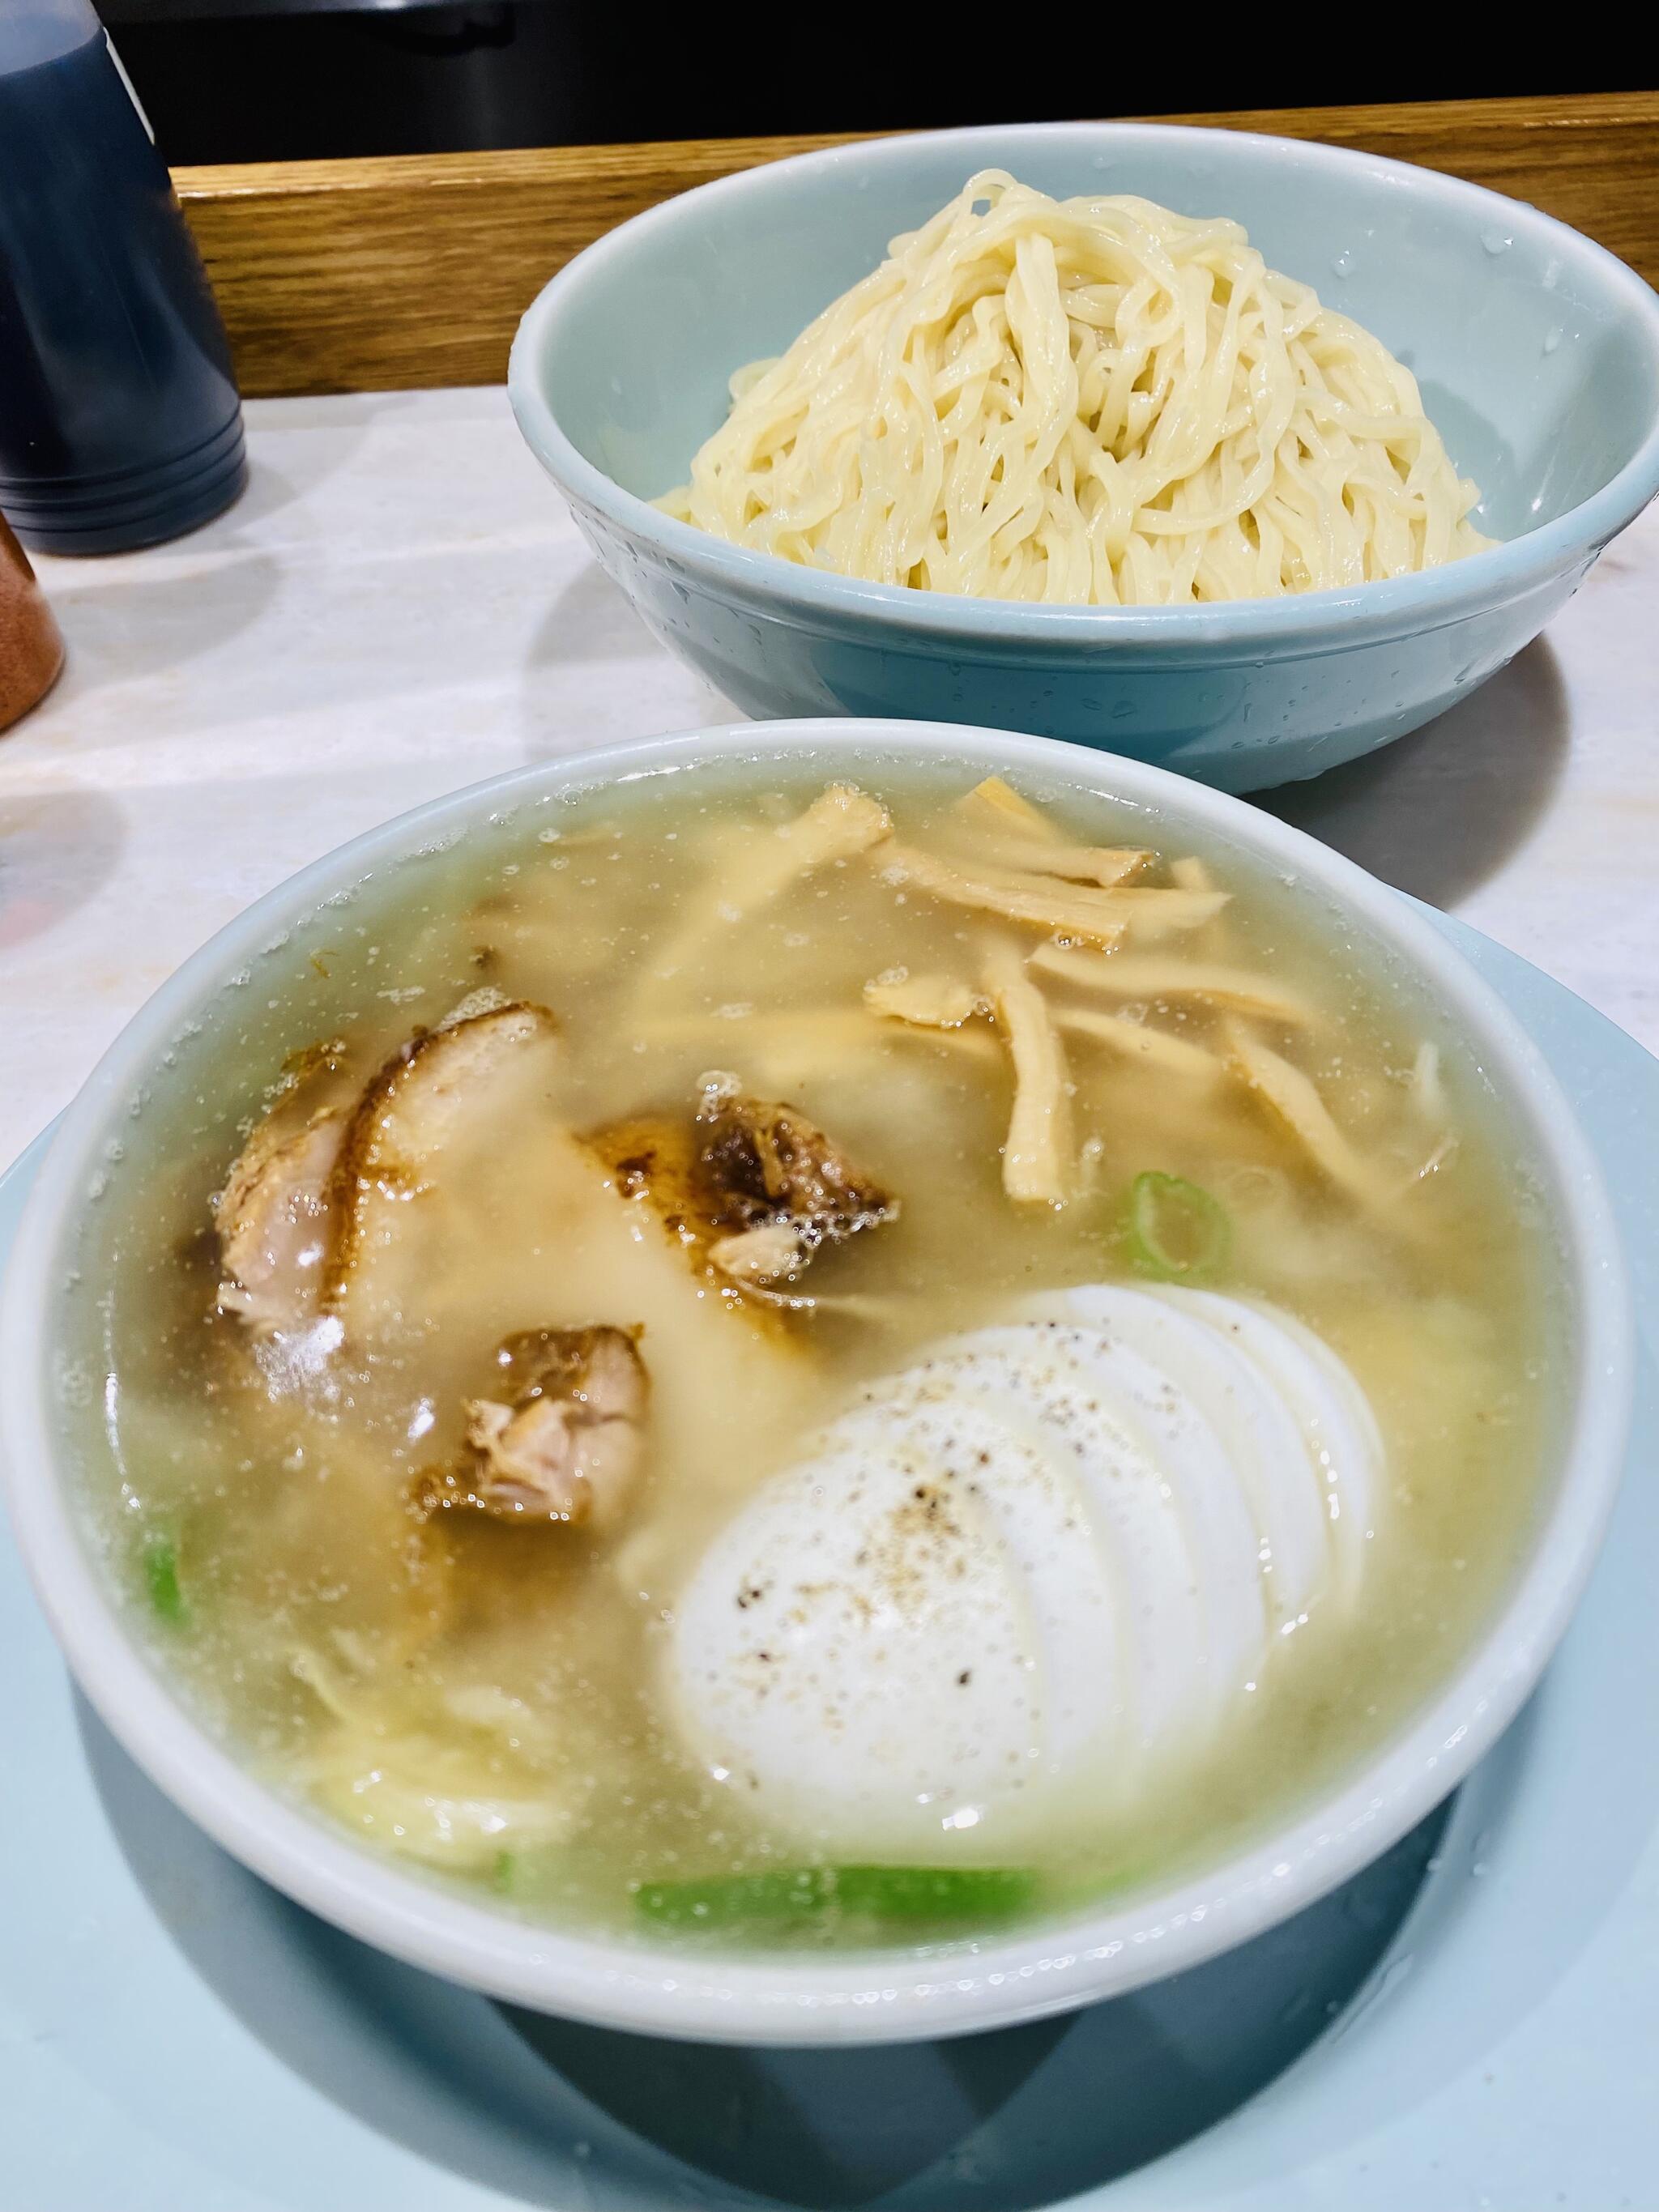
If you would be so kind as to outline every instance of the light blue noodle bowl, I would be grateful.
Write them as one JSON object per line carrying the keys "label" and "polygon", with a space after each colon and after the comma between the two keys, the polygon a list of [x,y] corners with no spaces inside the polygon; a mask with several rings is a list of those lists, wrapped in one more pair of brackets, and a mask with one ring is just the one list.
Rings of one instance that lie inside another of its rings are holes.
{"label": "light blue noodle bowl", "polygon": [[[602,562],[658,635],[753,716],[844,713],[992,724],[1101,745],[1238,791],[1312,775],[1418,727],[1503,666],[1542,629],[1603,550],[1659,489],[1659,299],[1606,251],[1530,208],[1429,171],[1354,153],[1256,136],[1159,125],[1073,125],[985,128],[867,143],[767,166],[696,190],[623,225],[573,260],[529,308],[514,347],[508,384],[518,422]],[[1243,222],[1267,260],[1374,331],[1415,374],[1455,463],[1485,494],[1475,520],[1499,546],[1423,575],[1287,599],[1168,609],[1056,608],[906,591],[811,570],[725,543],[658,513],[647,501],[686,478],[693,452],[724,417],[732,370],[784,349],[809,320],[984,167],[999,167],[1054,195],[1134,191],[1191,215],[1225,214]]]}

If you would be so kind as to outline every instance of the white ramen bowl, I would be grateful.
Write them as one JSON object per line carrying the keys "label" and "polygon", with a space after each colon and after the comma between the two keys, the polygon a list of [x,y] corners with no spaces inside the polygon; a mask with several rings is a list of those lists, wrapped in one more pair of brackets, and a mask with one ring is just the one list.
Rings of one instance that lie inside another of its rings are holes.
{"label": "white ramen bowl", "polygon": [[[1569,1105],[1534,1046],[1492,991],[1407,902],[1314,841],[1233,799],[1154,769],[1037,738],[919,724],[841,720],[719,729],[610,747],[502,777],[415,811],[323,859],[258,902],[190,960],[132,1020],[66,1114],[27,1202],[0,1304],[0,1437],[16,1535],[49,1620],[84,1692],[126,1751],[191,1817],[251,1869],[338,1926],[416,1965],[531,2008],[637,2031],[758,2045],[874,2042],[954,2034],[1071,2008],[1188,1967],[1267,1929],[1355,1874],[1423,1819],[1493,1743],[1537,1681],[1586,1580],[1616,1488],[1630,1413],[1634,1324],[1608,1194]],[[1556,1236],[1569,1348],[1559,1435],[1527,1553],[1508,1590],[1440,1690],[1333,1786],[1213,1866],[1164,1888],[937,1951],[724,1954],[530,1925],[406,1871],[254,1778],[192,1715],[185,1696],[154,1664],[96,1555],[74,1483],[57,1384],[76,1239],[167,1061],[207,1071],[258,966],[324,905],[508,811],[618,781],[726,760],[799,769],[808,756],[830,774],[879,782],[910,764],[1122,798],[1267,867],[1300,892],[1333,933],[1425,993],[1464,1040],[1511,1129]]]}

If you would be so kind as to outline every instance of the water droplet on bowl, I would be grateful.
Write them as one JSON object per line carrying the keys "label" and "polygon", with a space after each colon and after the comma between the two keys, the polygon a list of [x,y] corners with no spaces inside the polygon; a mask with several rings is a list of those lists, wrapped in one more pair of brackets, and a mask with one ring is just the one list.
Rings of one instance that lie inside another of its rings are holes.
{"label": "water droplet on bowl", "polygon": [[1542,350],[1547,355],[1553,354],[1563,343],[1564,331],[1558,326],[1553,325],[1547,331],[1542,342]]}
{"label": "water droplet on bowl", "polygon": [[1331,264],[1334,273],[1340,276],[1345,276],[1351,272],[1354,265],[1354,256],[1351,251],[1344,249],[1334,257]]}
{"label": "water droplet on bowl", "polygon": [[1510,249],[1513,242],[1511,234],[1492,228],[1482,234],[1481,242],[1487,253],[1495,257],[1502,254]]}

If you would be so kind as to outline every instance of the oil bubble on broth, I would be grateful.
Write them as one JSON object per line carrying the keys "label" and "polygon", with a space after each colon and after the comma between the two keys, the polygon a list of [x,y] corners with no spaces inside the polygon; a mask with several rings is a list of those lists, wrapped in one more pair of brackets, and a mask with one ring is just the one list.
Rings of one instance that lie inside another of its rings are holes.
{"label": "oil bubble on broth", "polygon": [[1483,1081],[1428,1006],[1304,891],[1138,809],[872,763],[855,788],[801,763],[687,771],[520,809],[367,879],[289,932],[177,1047],[86,1230],[81,1372],[107,1386],[67,1392],[96,1534],[161,1664],[243,1760],[369,1846],[533,1917],[654,1940],[806,1945],[943,1942],[1203,1866],[1337,1779],[1447,1676],[1523,1555],[1558,1416],[1548,1224]]}

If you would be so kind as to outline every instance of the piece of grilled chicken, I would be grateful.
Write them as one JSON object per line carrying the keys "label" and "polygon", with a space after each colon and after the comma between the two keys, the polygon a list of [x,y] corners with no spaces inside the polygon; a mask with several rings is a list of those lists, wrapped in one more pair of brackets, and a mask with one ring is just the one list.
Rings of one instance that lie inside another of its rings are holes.
{"label": "piece of grilled chicken", "polygon": [[[460,1506],[523,1525],[552,1522],[607,1528],[624,1511],[640,1476],[649,1381],[638,1345],[646,1321],[667,1367],[660,1379],[679,1419],[696,1393],[760,1404],[794,1391],[784,1319],[750,1296],[798,1272],[816,1249],[896,1216],[897,1202],[795,1107],[757,1100],[725,1079],[706,1082],[693,1109],[579,1137],[554,1118],[534,1135],[572,1249],[560,1291],[568,1324],[520,1331],[501,1340],[490,1384],[459,1407],[463,1439],[452,1462],[417,1476],[410,1498],[423,1516]],[[445,1237],[459,1233],[445,1158],[504,1109],[516,1114],[540,1096],[538,1062],[524,1056],[557,1034],[545,1010],[518,1001],[450,1021],[407,1041],[359,1091],[306,1088],[283,1102],[245,1146],[215,1207],[223,1271],[217,1304],[260,1340],[328,1324],[337,1344],[373,1340],[391,1317],[419,1310]],[[635,1200],[649,1204],[684,1262],[683,1273],[639,1243],[629,1217]],[[626,1326],[568,1314],[571,1270],[608,1286],[596,1302],[629,1316]],[[729,1322],[708,1313],[708,1285],[718,1286]]]}
{"label": "piece of grilled chicken", "polygon": [[625,1197],[646,1200],[690,1255],[735,1289],[764,1285],[797,1276],[818,1249],[897,1217],[900,1201],[858,1166],[836,1142],[793,1106],[750,1097],[730,1078],[705,1078],[694,1117],[648,1116],[599,1131],[589,1140]]}
{"label": "piece of grilled chicken", "polygon": [[350,1117],[346,1109],[334,1106],[296,1127],[284,1127],[284,1117],[274,1115],[254,1131],[214,1205],[223,1277],[217,1295],[217,1304],[260,1334],[290,1331],[306,1324],[318,1312],[325,1267],[334,1241],[334,1178]]}
{"label": "piece of grilled chicken", "polygon": [[497,1346],[487,1395],[465,1401],[466,1441],[457,1464],[423,1470],[411,1487],[410,1502],[422,1516],[456,1508],[482,1511],[501,1519],[573,1523],[603,1531],[617,1522],[626,1510],[642,1471],[650,1382],[638,1348],[638,1332],[605,1325],[520,1331]]}
{"label": "piece of grilled chicken", "polygon": [[420,1189],[461,1115],[474,1108],[509,1057],[531,1041],[556,1034],[552,1015],[526,1002],[514,1002],[417,1033],[396,1050],[353,1100],[332,1103],[302,1123],[285,1101],[253,1132],[214,1206],[223,1273],[216,1303],[260,1334],[294,1331],[339,1305],[378,1203]]}

